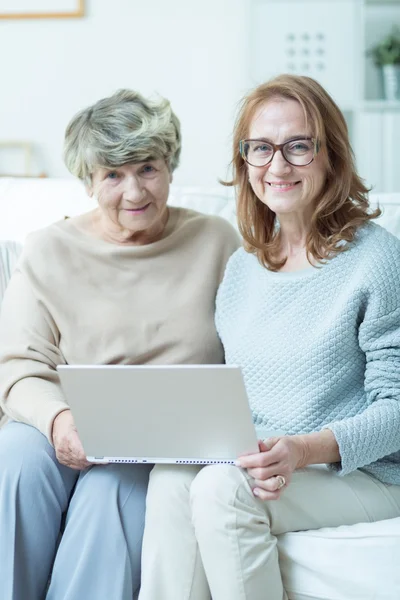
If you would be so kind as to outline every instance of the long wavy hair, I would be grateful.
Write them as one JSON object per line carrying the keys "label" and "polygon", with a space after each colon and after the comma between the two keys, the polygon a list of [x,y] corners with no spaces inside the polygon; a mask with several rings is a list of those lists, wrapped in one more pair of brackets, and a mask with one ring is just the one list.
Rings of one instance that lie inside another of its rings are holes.
{"label": "long wavy hair", "polygon": [[251,122],[257,110],[269,100],[279,98],[296,100],[304,111],[306,122],[311,128],[313,137],[318,140],[319,152],[326,170],[326,177],[324,187],[313,200],[313,211],[306,243],[307,256],[323,262],[346,250],[349,242],[353,241],[358,228],[368,221],[381,215],[380,209],[371,210],[367,194],[369,190],[356,172],[354,156],[350,143],[347,126],[343,114],[330,96],[319,83],[308,77],[283,74],[256,88],[243,98],[235,124],[233,139],[233,178],[223,185],[236,186],[238,224],[247,251],[256,255],[261,264],[271,270],[278,271],[285,263],[288,258],[280,259],[281,235],[275,213],[259,200],[248,181],[248,168],[239,151],[239,141],[248,137]]}

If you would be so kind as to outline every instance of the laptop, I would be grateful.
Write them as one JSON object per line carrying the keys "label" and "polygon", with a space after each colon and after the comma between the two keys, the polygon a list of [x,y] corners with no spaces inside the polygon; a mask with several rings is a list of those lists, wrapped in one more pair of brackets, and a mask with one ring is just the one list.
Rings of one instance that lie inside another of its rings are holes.
{"label": "laptop", "polygon": [[88,461],[95,463],[122,463],[231,464],[242,454],[259,452],[258,443],[240,367],[227,365],[194,365],[152,366],[110,365],[105,366],[73,365],[61,365],[57,368],[66,399],[71,409]]}

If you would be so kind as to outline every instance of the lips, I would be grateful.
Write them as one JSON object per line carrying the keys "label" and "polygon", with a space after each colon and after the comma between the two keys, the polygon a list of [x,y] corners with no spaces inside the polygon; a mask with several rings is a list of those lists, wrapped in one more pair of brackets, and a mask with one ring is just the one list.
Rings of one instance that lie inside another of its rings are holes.
{"label": "lips", "polygon": [[271,187],[275,189],[286,189],[291,188],[300,183],[300,181],[286,182],[268,182],[267,180],[267,184]]}
{"label": "lips", "polygon": [[138,213],[142,212],[150,206],[150,203],[147,204],[141,207],[133,208],[125,208],[124,210],[128,212],[134,213]]}

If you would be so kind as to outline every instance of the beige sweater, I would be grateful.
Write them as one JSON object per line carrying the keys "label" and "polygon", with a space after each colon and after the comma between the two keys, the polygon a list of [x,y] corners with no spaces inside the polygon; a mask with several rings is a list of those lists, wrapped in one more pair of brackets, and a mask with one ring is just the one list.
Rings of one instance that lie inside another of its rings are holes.
{"label": "beige sweater", "polygon": [[20,261],[7,289],[3,302],[0,323],[0,400],[2,408],[8,417],[35,426],[50,439],[53,419],[67,407],[56,370],[58,364],[182,364],[223,363],[223,351],[214,326],[215,295],[228,259],[239,245],[238,236],[232,227],[223,219],[180,208],[170,208],[170,216],[162,238],[157,242],[142,246],[118,246],[92,237],[80,231],[68,220],[59,222],[31,235],[27,241]]}

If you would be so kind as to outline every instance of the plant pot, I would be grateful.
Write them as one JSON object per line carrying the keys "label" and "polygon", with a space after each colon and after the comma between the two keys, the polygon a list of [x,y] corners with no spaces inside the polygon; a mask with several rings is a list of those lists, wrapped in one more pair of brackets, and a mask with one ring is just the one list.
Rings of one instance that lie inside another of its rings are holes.
{"label": "plant pot", "polygon": [[396,64],[391,64],[387,65],[383,65],[382,68],[383,83],[384,97],[386,100],[393,101],[400,100],[400,65]]}

